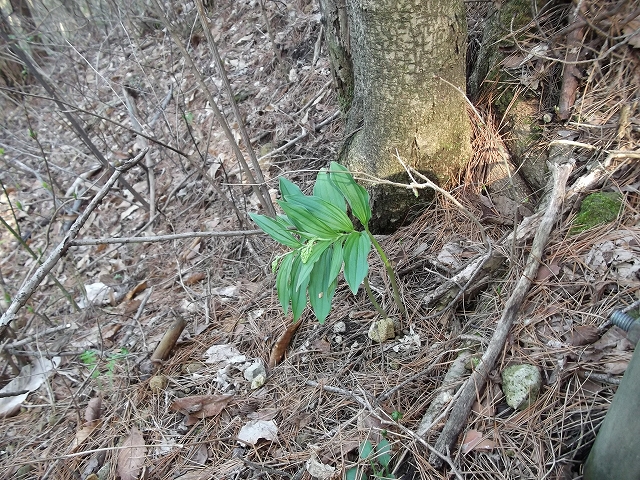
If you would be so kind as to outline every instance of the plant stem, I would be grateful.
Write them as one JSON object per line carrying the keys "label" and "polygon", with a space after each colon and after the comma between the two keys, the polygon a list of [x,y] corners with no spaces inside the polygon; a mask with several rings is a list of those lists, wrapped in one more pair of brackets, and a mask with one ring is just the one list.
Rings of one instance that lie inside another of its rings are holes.
{"label": "plant stem", "polygon": [[367,277],[365,277],[364,282],[365,289],[369,298],[375,309],[382,317],[382,318],[387,320],[388,316],[384,310],[377,301],[374,296]]}
{"label": "plant stem", "polygon": [[403,318],[407,318],[406,309],[401,297],[397,281],[394,270],[387,256],[379,243],[371,233],[368,228],[364,227],[370,239],[383,263],[391,284],[394,301],[398,307],[401,313]]}

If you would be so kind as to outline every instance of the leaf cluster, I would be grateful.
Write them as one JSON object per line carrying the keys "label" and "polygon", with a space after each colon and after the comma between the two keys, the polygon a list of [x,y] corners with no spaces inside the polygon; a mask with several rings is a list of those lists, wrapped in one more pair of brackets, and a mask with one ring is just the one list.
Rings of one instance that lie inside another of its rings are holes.
{"label": "leaf cluster", "polygon": [[[368,192],[356,182],[347,169],[336,162],[332,162],[329,170],[323,168],[319,171],[312,195],[305,195],[295,184],[284,178],[280,179],[281,198],[278,202],[284,213],[274,218],[251,213],[252,220],[274,240],[293,250],[275,260],[271,268],[277,273],[276,284],[279,300],[286,314],[291,305],[294,321],[299,319],[307,303],[307,297],[317,318],[322,324],[329,313],[339,274],[343,270],[345,280],[355,295],[368,272],[368,255],[371,249],[371,241],[368,226],[371,215]],[[357,231],[347,213],[347,206],[365,228],[365,231]]]}
{"label": "leaf cluster", "polygon": [[[388,439],[384,438],[375,446],[368,440],[364,441],[360,446],[359,456],[361,460],[368,460],[373,472],[373,477],[377,479],[393,479],[397,478],[390,472],[391,454],[391,446]],[[352,467],[346,471],[345,480],[356,480],[358,477],[358,467]]]}

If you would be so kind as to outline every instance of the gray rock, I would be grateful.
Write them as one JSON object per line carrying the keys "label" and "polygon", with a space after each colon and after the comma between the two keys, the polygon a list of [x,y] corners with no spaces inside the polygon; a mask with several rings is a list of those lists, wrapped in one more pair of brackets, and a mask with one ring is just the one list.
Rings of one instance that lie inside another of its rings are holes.
{"label": "gray rock", "polygon": [[395,331],[394,324],[393,320],[389,318],[385,318],[377,321],[372,324],[368,332],[368,337],[375,342],[381,343],[387,340],[395,337]]}
{"label": "gray rock", "polygon": [[515,409],[523,410],[529,406],[537,400],[542,382],[542,380],[538,367],[526,363],[521,365],[515,365],[505,368],[502,374],[502,388],[505,395],[507,404]]}
{"label": "gray rock", "polygon": [[251,388],[254,389],[261,387],[265,383],[266,379],[266,370],[264,366],[261,361],[257,361],[251,365],[244,370],[243,375],[246,380],[251,383]]}

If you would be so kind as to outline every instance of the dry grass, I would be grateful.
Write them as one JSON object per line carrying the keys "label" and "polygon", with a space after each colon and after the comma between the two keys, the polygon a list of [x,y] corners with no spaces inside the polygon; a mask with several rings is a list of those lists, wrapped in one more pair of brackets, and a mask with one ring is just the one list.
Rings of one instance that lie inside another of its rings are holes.
{"label": "dry grass", "polygon": [[[344,285],[339,286],[327,324],[318,325],[307,311],[284,361],[269,371],[266,385],[252,391],[239,370],[228,372],[236,386],[233,398],[221,414],[185,428],[182,414],[171,411],[170,404],[177,397],[220,393],[218,366],[204,362],[209,346],[232,343],[246,358],[268,360],[272,346],[291,320],[282,316],[268,267],[280,248],[264,237],[203,240],[190,259],[184,257],[191,241],[123,246],[107,255],[98,247],[80,247],[57,273],[71,290],[100,278],[126,288],[143,279],[155,287],[141,318],[134,322],[135,302],[75,313],[60,305],[59,293],[48,284],[34,298],[35,314],[23,312],[21,333],[32,333],[47,321],[73,323],[73,330],[38,339],[25,354],[62,354],[62,364],[46,386],[30,396],[20,415],[0,420],[0,476],[9,478],[18,467],[33,466],[22,478],[86,479],[83,472],[93,460],[107,466],[109,478],[115,478],[118,448],[133,426],[144,433],[149,478],[310,478],[304,464],[313,456],[336,468],[336,475],[359,463],[356,449],[366,439],[379,440],[383,430],[393,446],[393,464],[402,478],[449,479],[452,473],[432,469],[424,446],[393,423],[383,424],[377,417],[402,412],[401,426],[415,431],[426,409],[442,387],[442,377],[462,349],[481,354],[526,259],[527,248],[511,251],[504,272],[475,299],[465,299],[455,310],[440,314],[425,307],[421,298],[455,272],[436,259],[445,244],[456,241],[464,248],[461,263],[482,250],[481,236],[470,220],[440,196],[421,218],[381,242],[398,270],[409,318],[401,321],[402,336],[381,345],[370,342],[366,334],[376,313],[362,291],[354,297]],[[638,235],[637,167],[628,164],[603,185],[624,192],[626,201],[618,221],[572,237],[568,233],[571,217],[558,223],[543,260],[552,272],[536,279],[501,357],[468,421],[467,430],[476,429],[497,444],[492,451],[450,452],[454,465],[466,479],[567,479],[576,477],[616,387],[587,377],[594,371],[616,380],[632,349],[621,337],[602,347],[572,345],[571,336],[579,327],[594,326],[604,335],[608,313],[638,297],[638,282],[625,284],[603,272],[595,280],[586,256],[595,243]],[[566,126],[546,125],[540,142],[553,140],[558,129],[576,129],[577,140],[600,149],[638,149],[637,122],[618,135],[622,107],[634,103],[638,93],[638,52],[624,45],[597,62],[589,63],[574,117]],[[245,108],[250,129],[274,147],[298,135],[302,120],[298,109],[321,90],[330,76],[325,58],[312,71],[300,69],[300,82],[288,83],[273,64],[265,65],[270,45],[259,45],[257,53],[230,47],[225,57],[248,63],[254,76],[234,75],[234,88],[255,93]],[[158,159],[160,197],[164,215],[154,226],[154,233],[241,228],[237,220],[211,193],[205,181],[190,173],[178,157],[167,155]],[[308,187],[317,169],[334,157],[342,131],[335,124],[272,161],[267,168],[272,187],[280,174]],[[500,123],[487,114],[487,126],[476,130],[475,158],[456,197],[481,218],[485,213],[474,197],[485,183],[483,168],[502,159],[504,145],[498,132]],[[524,362],[539,366],[545,382],[538,402],[523,412],[507,407],[500,386],[500,372],[509,365]],[[161,393],[151,392],[143,361],[176,315],[184,316],[189,324],[180,342],[158,371],[170,380]],[[312,10],[303,4],[291,6],[294,15],[278,11],[274,23],[288,35],[287,46],[312,52],[317,30],[310,30]],[[145,223],[144,214],[120,219],[122,201],[115,196],[106,203],[86,235],[134,231]],[[258,16],[259,9],[224,3],[218,25],[231,47]],[[100,363],[103,373],[92,380],[77,354],[90,347],[108,354],[124,346],[131,354],[115,364],[112,376],[105,372],[106,357]],[[240,428],[251,418],[273,419],[279,428],[277,440],[248,446],[236,440]],[[89,398],[103,396],[102,421],[77,450],[71,448]],[[20,283],[28,257],[4,236],[2,272],[6,284]],[[398,318],[382,263],[373,258],[370,279],[384,309]],[[208,139],[207,111],[201,97],[186,106],[194,116],[193,135],[200,140]],[[185,126],[172,121],[183,113],[172,105],[159,135],[189,144]],[[34,193],[14,192],[45,213],[51,200],[33,185]],[[26,139],[14,133],[10,140],[16,159],[36,154]],[[101,134],[122,149],[133,142],[133,136],[102,127]],[[238,203],[247,190],[228,162],[227,181]],[[228,148],[214,134],[207,149],[209,156],[230,159]],[[316,121],[334,113],[335,99],[329,94],[315,108]],[[487,226],[491,241],[498,242],[512,227],[496,223]],[[73,165],[58,151],[50,160],[76,169],[91,162],[81,155]],[[576,175],[600,157],[585,150]],[[55,119],[47,103],[34,100],[30,108],[41,108],[42,118]],[[34,230],[32,247],[46,246],[44,231]],[[18,130],[27,127],[17,111],[7,128]],[[205,272],[204,281],[191,285],[185,280],[191,272]],[[520,46],[531,49],[540,39],[531,33]],[[232,297],[214,293],[219,287],[237,287]],[[547,90],[558,91],[551,76],[541,79]],[[424,439],[433,445],[442,421]],[[602,39],[595,34],[590,48],[602,51]],[[589,5],[594,10],[612,7],[614,1]],[[547,12],[539,25],[546,28],[555,12]],[[183,100],[195,91],[186,80]],[[122,61],[120,74],[137,68]],[[552,71],[551,63],[543,59],[537,67]],[[268,85],[258,95],[254,81]],[[333,331],[338,322],[346,324],[343,333]],[[156,51],[157,58],[169,59],[167,51]],[[12,169],[8,174],[13,181],[19,174]],[[60,65],[53,78],[64,76]],[[201,61],[208,53],[197,48]],[[3,380],[11,375],[5,365]]]}

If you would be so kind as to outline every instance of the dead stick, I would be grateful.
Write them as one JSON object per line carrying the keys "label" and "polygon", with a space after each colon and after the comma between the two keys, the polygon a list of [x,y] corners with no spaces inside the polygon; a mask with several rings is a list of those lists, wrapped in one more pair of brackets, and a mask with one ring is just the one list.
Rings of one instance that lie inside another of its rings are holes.
{"label": "dead stick", "polygon": [[78,233],[88,218],[91,213],[98,205],[117,181],[121,175],[139,162],[147,153],[148,149],[140,152],[136,157],[125,162],[122,165],[115,167],[115,170],[109,179],[92,200],[84,211],[75,221],[63,239],[31,277],[16,294],[10,306],[0,318],[0,328],[4,329],[15,317],[16,313],[22,308],[50,270],[55,266],[58,261],[66,252],[71,245],[72,241]]}
{"label": "dead stick", "polygon": [[[563,78],[559,102],[558,118],[561,120],[568,120],[571,114],[571,109],[575,102],[576,94],[581,76],[580,70],[576,64],[572,63],[568,63],[564,65]],[[568,34],[566,39],[567,47],[566,60],[570,62],[577,62],[580,57],[580,53],[584,35],[585,26],[573,30]],[[576,23],[584,12],[584,3],[579,1],[570,15],[569,24]]]}
{"label": "dead stick", "polygon": [[184,233],[142,237],[117,237],[95,238],[85,238],[73,240],[71,243],[72,246],[81,246],[105,244],[120,244],[143,243],[148,243],[190,238],[230,237],[237,236],[265,234],[262,230],[257,229],[253,230],[225,231],[197,232],[182,232]]}
{"label": "dead stick", "polygon": [[[553,186],[551,198],[534,239],[524,271],[511,295],[507,301],[503,313],[490,342],[479,364],[469,378],[461,388],[460,397],[454,406],[448,419],[436,443],[435,447],[438,452],[446,452],[452,448],[458,436],[466,423],[470,410],[478,392],[483,386],[489,373],[493,369],[495,362],[502,351],[508,334],[525,297],[529,290],[532,280],[536,277],[540,262],[550,234],[564,200],[566,184],[573,167],[574,161],[570,157],[571,151],[567,149],[553,149],[550,153],[549,167],[553,175]],[[433,453],[430,457],[430,462],[438,468],[442,466],[442,459]]]}
{"label": "dead stick", "polygon": [[165,333],[163,337],[151,356],[150,359],[153,362],[160,362],[166,359],[171,351],[174,347],[182,332],[186,326],[186,322],[183,317],[178,316],[169,329]]}

